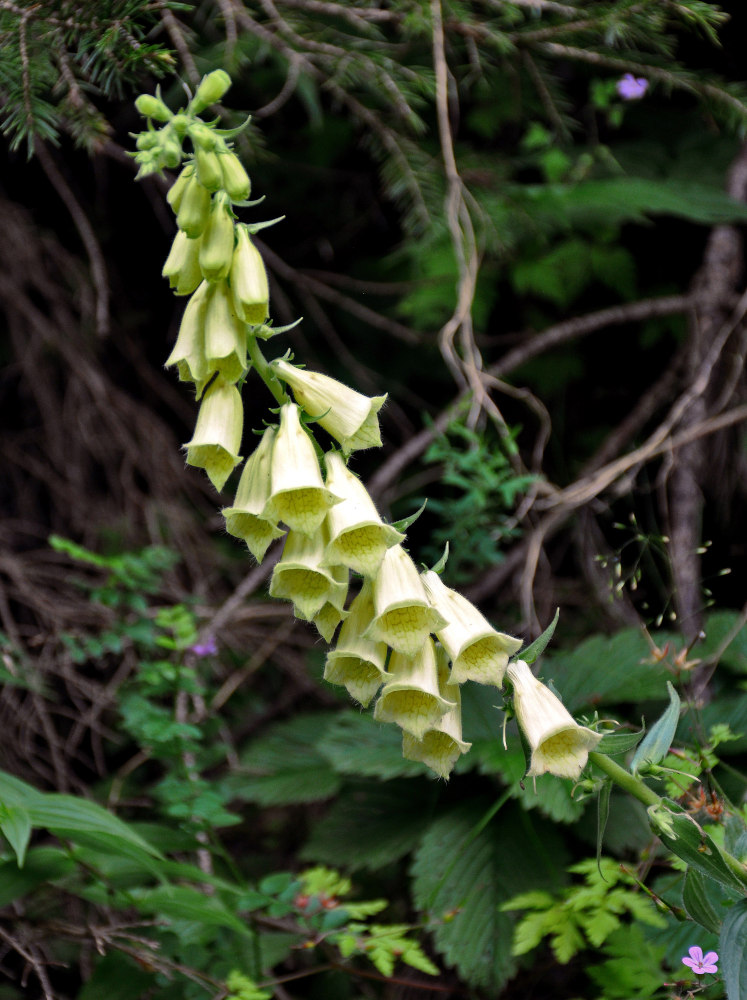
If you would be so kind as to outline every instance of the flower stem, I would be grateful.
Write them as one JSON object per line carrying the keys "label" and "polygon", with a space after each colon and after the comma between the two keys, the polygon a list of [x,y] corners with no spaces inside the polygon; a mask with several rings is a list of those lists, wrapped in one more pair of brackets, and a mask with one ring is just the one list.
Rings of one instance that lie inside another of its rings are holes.
{"label": "flower stem", "polygon": [[247,348],[253,366],[280,406],[288,402],[288,398],[279,381],[273,373],[260,348],[255,336],[250,331],[247,336]]}

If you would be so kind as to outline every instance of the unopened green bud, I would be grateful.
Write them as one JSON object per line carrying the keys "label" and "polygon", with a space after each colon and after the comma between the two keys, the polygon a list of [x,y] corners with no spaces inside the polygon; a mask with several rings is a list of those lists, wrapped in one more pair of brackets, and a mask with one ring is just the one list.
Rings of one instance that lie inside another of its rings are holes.
{"label": "unopened green bud", "polygon": [[244,322],[254,325],[263,324],[269,313],[269,291],[266,272],[261,256],[251,240],[246,226],[237,226],[237,240],[230,271],[230,280],[237,313]]}
{"label": "unopened green bud", "polygon": [[234,225],[225,194],[220,194],[214,199],[208,222],[203,235],[199,255],[199,261],[203,276],[210,281],[218,281],[227,277],[231,266],[234,248]]}
{"label": "unopened green bud", "polygon": [[174,116],[171,122],[172,126],[180,137],[184,136],[191,125],[193,121],[186,115],[181,113]]}
{"label": "unopened green bud", "polygon": [[171,249],[163,268],[162,275],[169,278],[170,285],[177,295],[189,295],[197,288],[202,280],[202,274],[199,263],[200,238],[190,239],[182,230],[178,230]]}
{"label": "unopened green bud", "polygon": [[173,114],[163,101],[153,95],[143,94],[136,99],[135,105],[139,113],[143,116],[162,122],[167,122],[173,118]]}
{"label": "unopened green bud", "polygon": [[177,217],[177,224],[189,237],[194,239],[202,234],[208,222],[210,216],[211,198],[210,194],[194,175],[189,180],[182,197]]}
{"label": "unopened green bud", "polygon": [[154,148],[160,144],[160,138],[157,132],[153,131],[149,131],[138,134],[136,141],[136,148],[139,150],[149,150]]}
{"label": "unopened green bud", "polygon": [[195,114],[199,114],[208,107],[220,101],[231,85],[231,79],[225,71],[219,69],[208,74],[202,79],[190,104],[190,111]]}
{"label": "unopened green bud", "polygon": [[219,157],[220,165],[222,172],[222,185],[232,201],[244,201],[249,197],[251,186],[249,177],[238,157],[232,152],[228,151]]}
{"label": "unopened green bud", "polygon": [[219,144],[220,137],[216,134],[215,130],[201,121],[194,121],[189,125],[188,134],[193,144],[195,151],[201,149],[205,151],[214,151]]}
{"label": "unopened green bud", "polygon": [[213,192],[219,190],[224,182],[218,155],[212,151],[208,151],[196,146],[195,155],[195,160],[198,178],[205,188],[209,191]]}
{"label": "unopened green bud", "polygon": [[170,169],[175,169],[181,165],[183,152],[180,141],[174,133],[170,131],[163,130],[161,142],[161,161],[164,166]]}
{"label": "unopened green bud", "polygon": [[167,193],[166,199],[176,214],[179,210],[184,193],[190,179],[194,173],[194,164],[188,163],[181,172]]}

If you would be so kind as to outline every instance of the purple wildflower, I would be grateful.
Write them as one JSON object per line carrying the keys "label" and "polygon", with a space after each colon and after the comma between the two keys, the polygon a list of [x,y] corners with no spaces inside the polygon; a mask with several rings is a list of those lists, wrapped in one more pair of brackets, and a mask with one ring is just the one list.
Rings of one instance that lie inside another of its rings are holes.
{"label": "purple wildflower", "polygon": [[199,657],[205,657],[217,654],[218,649],[215,637],[208,635],[205,639],[196,643],[189,647],[190,651]]}
{"label": "purple wildflower", "polygon": [[718,971],[716,963],[719,957],[716,952],[709,952],[704,956],[702,950],[699,946],[693,946],[689,948],[689,957],[683,957],[682,962],[691,968],[698,975],[702,975],[708,973],[715,973]]}
{"label": "purple wildflower", "polygon": [[616,89],[619,96],[624,100],[637,100],[643,97],[647,90],[649,83],[647,79],[642,77],[637,78],[631,73],[627,73],[616,83]]}

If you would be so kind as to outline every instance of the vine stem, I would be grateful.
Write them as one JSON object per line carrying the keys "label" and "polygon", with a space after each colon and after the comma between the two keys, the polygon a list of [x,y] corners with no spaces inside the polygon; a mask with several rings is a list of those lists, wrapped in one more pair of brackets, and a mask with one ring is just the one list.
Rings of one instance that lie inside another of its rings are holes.
{"label": "vine stem", "polygon": [[247,338],[247,349],[254,368],[276,400],[281,406],[288,402],[288,397],[282,388],[279,381],[273,373],[259,346],[255,335],[249,331]]}
{"label": "vine stem", "polygon": [[[625,791],[647,806],[666,805],[665,801],[642,781],[619,765],[608,756],[592,750],[589,754],[590,761],[601,770]],[[747,869],[738,859],[724,849],[716,845],[720,855],[724,862],[743,885],[747,886]]]}

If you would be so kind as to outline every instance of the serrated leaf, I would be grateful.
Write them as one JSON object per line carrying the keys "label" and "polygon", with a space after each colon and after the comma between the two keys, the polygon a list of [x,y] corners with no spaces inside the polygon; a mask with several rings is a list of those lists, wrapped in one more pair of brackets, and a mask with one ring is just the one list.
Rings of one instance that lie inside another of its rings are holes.
{"label": "serrated leaf", "polygon": [[711,904],[706,888],[706,879],[700,872],[689,866],[685,876],[683,892],[683,904],[689,916],[695,921],[713,933],[719,933],[722,921]]}
{"label": "serrated leaf", "polygon": [[731,907],[724,920],[719,939],[720,970],[726,990],[728,1000],[742,1000],[747,994],[747,900],[743,899]]}
{"label": "serrated leaf", "polygon": [[423,772],[422,764],[405,760],[402,756],[401,732],[397,727],[375,723],[368,715],[350,712],[338,714],[329,724],[317,742],[317,751],[336,772],[364,777],[391,778],[422,776]]}
{"label": "serrated leaf", "polygon": [[561,844],[552,826],[535,824],[527,813],[507,805],[489,823],[484,821],[494,807],[488,800],[461,806],[436,820],[424,837],[412,865],[414,899],[417,907],[437,920],[434,935],[437,948],[470,984],[486,988],[495,996],[517,967],[510,950],[514,918],[500,910],[500,905],[518,892],[555,885],[565,866]]}
{"label": "serrated leaf", "polygon": [[668,754],[679,722],[681,701],[671,682],[667,681],[667,687],[670,701],[668,707],[650,729],[638,747],[632,761],[630,770],[634,774],[647,765],[660,763]]}

